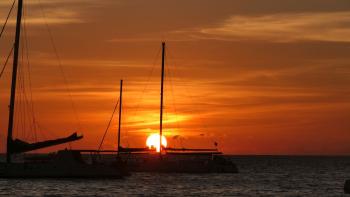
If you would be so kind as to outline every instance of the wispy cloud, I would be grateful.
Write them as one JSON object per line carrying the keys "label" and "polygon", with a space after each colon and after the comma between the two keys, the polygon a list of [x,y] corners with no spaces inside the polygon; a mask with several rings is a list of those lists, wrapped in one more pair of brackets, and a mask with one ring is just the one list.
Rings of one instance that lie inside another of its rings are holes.
{"label": "wispy cloud", "polygon": [[320,12],[318,13],[297,13],[277,14],[257,16],[232,16],[220,24],[216,26],[206,28],[202,28],[198,30],[202,37],[200,38],[230,40],[240,40],[244,39],[265,40],[277,42],[288,42],[308,40],[315,41],[327,41],[350,42],[350,12],[327,12],[329,13]]}
{"label": "wispy cloud", "polygon": [[[74,6],[74,2],[53,0],[54,1],[38,0],[36,1],[32,1],[24,2],[23,13],[23,21],[31,25],[48,24],[68,24],[81,23],[85,21],[81,15],[81,9]],[[11,2],[0,2],[0,11],[7,14],[10,8]],[[10,26],[15,24],[16,6],[10,18],[9,22]],[[0,23],[4,23],[5,17],[0,17]]]}
{"label": "wispy cloud", "polygon": [[[80,18],[78,13],[73,11],[60,9],[54,9],[56,10],[51,10],[44,16],[46,17],[42,16],[39,12],[37,12],[24,18],[23,20],[26,24],[35,25],[46,24],[44,23],[51,24],[65,24],[80,23],[84,23],[83,19]],[[14,17],[9,20],[8,24],[13,25],[15,24],[15,19]],[[4,19],[0,19],[0,23],[4,23]]]}
{"label": "wispy cloud", "polygon": [[130,35],[124,37],[107,40],[111,42],[152,42],[157,41],[165,35],[168,41],[176,42],[180,42],[204,40],[242,41],[252,40],[257,41],[284,42],[309,41],[350,42],[350,12],[344,11],[339,11],[335,12],[314,12],[292,13],[261,15],[232,15],[222,22],[209,26],[203,26],[178,29],[160,33],[144,34],[145,33]]}
{"label": "wispy cloud", "polygon": [[[49,4],[53,5],[62,4],[78,4],[90,2],[94,2],[96,4],[106,3],[106,0],[105,2],[101,2],[97,3],[96,2],[95,0],[73,0],[75,1],[67,0],[32,0],[28,1],[24,1],[24,4],[27,5],[45,5]],[[5,0],[7,1],[2,1],[0,2],[0,6],[10,6],[8,5],[12,4],[13,0]]]}

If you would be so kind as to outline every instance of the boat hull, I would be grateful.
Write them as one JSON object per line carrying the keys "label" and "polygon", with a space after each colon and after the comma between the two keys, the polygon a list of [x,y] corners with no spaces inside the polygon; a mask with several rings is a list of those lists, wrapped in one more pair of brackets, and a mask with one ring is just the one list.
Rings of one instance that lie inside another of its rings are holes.
{"label": "boat hull", "polygon": [[0,178],[120,178],[124,177],[124,173],[121,173],[119,169],[116,167],[104,165],[77,164],[75,165],[59,165],[52,163],[16,163],[6,164],[6,163],[1,165],[2,167],[0,171]]}
{"label": "boat hull", "polygon": [[123,163],[116,161],[108,164],[95,162],[90,163],[86,163],[82,158],[80,152],[69,150],[64,150],[59,152],[52,156],[49,156],[45,158],[36,159],[32,158],[28,163],[28,161],[16,163],[0,163],[0,178],[121,178],[129,174],[125,167]]}
{"label": "boat hull", "polygon": [[138,154],[132,156],[132,158],[128,157],[129,159],[126,160],[127,166],[129,171],[134,172],[149,172],[172,173],[238,173],[238,169],[234,163],[228,160],[223,158],[218,159],[206,158],[190,155],[166,155],[160,159],[158,155],[136,155]]}

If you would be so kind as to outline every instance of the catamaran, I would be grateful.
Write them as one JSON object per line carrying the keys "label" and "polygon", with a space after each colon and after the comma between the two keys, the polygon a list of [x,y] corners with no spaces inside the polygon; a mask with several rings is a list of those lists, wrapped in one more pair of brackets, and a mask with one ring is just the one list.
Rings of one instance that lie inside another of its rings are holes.
{"label": "catamaran", "polygon": [[13,52],[13,62],[11,86],[11,91],[9,109],[9,117],[7,137],[6,162],[0,163],[0,178],[120,178],[127,174],[127,172],[121,163],[117,160],[113,163],[108,164],[94,161],[89,163],[84,160],[80,150],[61,150],[53,154],[46,155],[43,157],[34,157],[26,159],[23,161],[15,161],[12,157],[16,154],[20,154],[44,148],[75,141],[80,140],[84,137],[75,133],[74,133],[68,137],[32,143],[26,142],[20,139],[14,139],[13,136],[15,113],[17,72],[19,66],[18,61],[20,45],[21,29],[21,24],[23,8],[23,0],[17,0],[17,14],[15,38]]}
{"label": "catamaran", "polygon": [[235,164],[229,159],[223,156],[222,152],[219,152],[218,149],[201,149],[179,148],[175,148],[165,147],[163,141],[164,140],[163,133],[163,117],[164,83],[165,61],[166,45],[164,41],[162,44],[161,85],[160,111],[159,142],[159,150],[146,148],[127,148],[120,146],[120,137],[122,101],[122,82],[121,85],[120,92],[118,136],[118,154],[122,160],[126,162],[129,170],[139,172],[163,172],[170,173],[174,172],[179,173],[237,173],[238,170]]}

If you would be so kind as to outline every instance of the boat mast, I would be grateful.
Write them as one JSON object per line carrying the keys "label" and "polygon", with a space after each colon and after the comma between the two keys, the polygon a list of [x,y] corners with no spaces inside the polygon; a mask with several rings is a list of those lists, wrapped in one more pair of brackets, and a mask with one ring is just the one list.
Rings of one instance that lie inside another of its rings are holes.
{"label": "boat mast", "polygon": [[23,0],[18,0],[18,9],[17,13],[16,30],[14,47],[13,66],[12,76],[11,89],[10,103],[9,110],[9,121],[8,125],[7,146],[7,163],[11,163],[11,157],[12,149],[11,151],[13,129],[14,117],[15,101],[17,76],[18,64],[19,49],[20,43],[20,36],[21,26],[22,12]]}
{"label": "boat mast", "polygon": [[122,108],[122,98],[123,84],[123,80],[121,80],[120,83],[120,95],[119,100],[120,98],[119,109],[119,116],[118,131],[118,150],[117,154],[119,155],[120,145],[120,138],[121,128],[121,124]]}
{"label": "boat mast", "polygon": [[161,93],[160,110],[160,140],[159,144],[160,146],[160,150],[159,155],[160,153],[160,157],[162,160],[162,138],[163,120],[163,96],[164,90],[163,92],[164,86],[164,75],[165,57],[165,42],[163,42],[162,45],[162,65],[161,82]]}

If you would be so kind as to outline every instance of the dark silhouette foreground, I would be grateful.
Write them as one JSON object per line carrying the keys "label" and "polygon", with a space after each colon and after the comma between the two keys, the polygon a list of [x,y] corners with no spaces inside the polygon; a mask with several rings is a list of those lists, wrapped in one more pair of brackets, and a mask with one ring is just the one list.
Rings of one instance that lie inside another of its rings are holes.
{"label": "dark silhouette foreground", "polygon": [[350,179],[348,180],[346,180],[344,187],[344,191],[346,194],[350,194]]}

